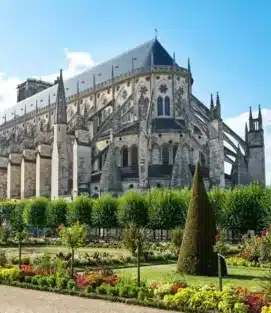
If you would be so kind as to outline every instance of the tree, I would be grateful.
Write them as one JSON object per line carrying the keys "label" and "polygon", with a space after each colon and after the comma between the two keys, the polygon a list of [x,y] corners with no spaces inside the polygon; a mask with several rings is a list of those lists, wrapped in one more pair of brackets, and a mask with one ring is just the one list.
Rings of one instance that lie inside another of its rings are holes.
{"label": "tree", "polygon": [[148,209],[149,217],[149,224],[150,228],[155,229],[165,229],[167,230],[172,229],[178,226],[183,226],[185,223],[187,208],[185,198],[179,196],[175,191],[159,189],[155,189],[150,193],[149,210]]}
{"label": "tree", "polygon": [[12,201],[1,201],[0,204],[0,224],[4,223],[5,221],[6,223],[10,222],[11,216],[12,213],[18,202]]}
{"label": "tree", "polygon": [[213,246],[215,245],[216,228],[215,217],[212,207],[210,204],[203,180],[200,173],[200,165],[198,161],[194,176],[192,190],[192,194],[189,206],[182,243],[179,254],[177,266],[177,271],[187,274],[198,275],[213,275],[217,274],[217,258],[216,254],[213,250]]}
{"label": "tree", "polygon": [[21,268],[21,257],[22,243],[27,240],[28,236],[28,232],[26,224],[25,225],[23,217],[24,203],[22,202],[18,204],[17,204],[14,209],[11,215],[11,219],[10,222],[12,230],[15,235],[15,240],[18,244],[19,262],[19,268]]}
{"label": "tree", "polygon": [[125,246],[127,250],[129,250],[132,254],[137,256],[137,281],[139,287],[140,285],[140,257],[142,256],[143,252],[145,237],[144,228],[140,228],[136,225],[132,223],[131,223],[126,226],[124,233],[123,241]]}
{"label": "tree", "polygon": [[221,228],[224,224],[225,215],[227,208],[227,203],[228,197],[231,193],[227,191],[220,188],[213,188],[208,194],[211,205],[212,205],[216,220],[217,226],[217,227]]}
{"label": "tree", "polygon": [[65,227],[64,225],[60,225],[58,231],[59,229],[59,235],[61,239],[62,244],[71,249],[72,256],[71,257],[71,276],[73,276],[74,258],[74,251],[80,247],[84,245],[86,239],[87,233],[87,231],[85,227],[78,222],[69,227]]}
{"label": "tree", "polygon": [[24,223],[28,226],[39,228],[43,228],[45,226],[46,220],[46,210],[48,202],[49,201],[45,198],[42,197],[34,199],[31,201],[27,202],[25,206],[24,205],[23,216]]}
{"label": "tree", "polygon": [[56,228],[58,225],[63,224],[65,225],[66,223],[66,218],[68,203],[63,199],[59,199],[55,200],[49,201],[46,209],[46,225],[50,227]]}
{"label": "tree", "polygon": [[230,230],[235,230],[241,234],[245,234],[249,230],[261,231],[266,225],[267,227],[268,219],[266,201],[264,201],[266,194],[265,189],[261,186],[257,184],[253,184],[245,187],[237,187],[232,190],[229,195],[227,203],[227,208],[225,212],[224,227]]}
{"label": "tree", "polygon": [[183,228],[179,227],[177,227],[171,231],[171,242],[174,248],[175,248],[178,254],[179,249],[180,250],[182,242],[183,236],[183,232],[184,232]]}
{"label": "tree", "polygon": [[93,200],[91,199],[87,196],[78,196],[76,199],[69,204],[67,212],[67,223],[70,225],[76,222],[80,222],[78,223],[83,224],[91,225],[91,218],[92,212]]}
{"label": "tree", "polygon": [[98,199],[95,200],[93,205],[92,218],[93,225],[97,227],[108,228],[118,227],[117,214],[118,204],[118,200],[110,195],[104,195]]}
{"label": "tree", "polygon": [[148,221],[148,204],[143,194],[141,194],[134,192],[130,192],[126,194],[119,200],[118,217],[119,223],[124,226],[126,226],[131,223],[139,227],[143,227],[147,225]]}

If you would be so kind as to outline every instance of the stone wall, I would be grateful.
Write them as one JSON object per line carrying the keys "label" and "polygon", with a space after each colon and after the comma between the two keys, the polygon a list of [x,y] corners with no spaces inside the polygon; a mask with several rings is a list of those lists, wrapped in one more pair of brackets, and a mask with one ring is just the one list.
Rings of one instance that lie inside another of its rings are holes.
{"label": "stone wall", "polygon": [[13,153],[9,155],[9,160],[7,174],[7,198],[9,199],[16,198],[20,198],[21,194],[21,158],[22,158],[21,154],[19,154]]}
{"label": "stone wall", "polygon": [[36,196],[36,157],[35,153],[37,153],[33,150],[24,150],[22,155],[21,168],[21,199],[32,197]]}
{"label": "stone wall", "polygon": [[40,145],[37,147],[36,164],[36,195],[37,197],[42,196],[50,196],[51,194],[51,146],[47,145]]}

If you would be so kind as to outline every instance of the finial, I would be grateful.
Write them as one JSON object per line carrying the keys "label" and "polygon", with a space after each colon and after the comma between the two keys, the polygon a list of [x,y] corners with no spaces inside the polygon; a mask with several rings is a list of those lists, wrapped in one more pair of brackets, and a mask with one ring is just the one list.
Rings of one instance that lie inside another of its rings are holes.
{"label": "finial", "polygon": [[262,119],[261,108],[260,104],[258,110],[258,118],[261,119]]}
{"label": "finial", "polygon": [[188,58],[188,64],[187,66],[188,72],[192,73],[191,72],[191,67],[190,62],[190,58]]}
{"label": "finial", "polygon": [[157,40],[158,31],[155,27],[154,33],[155,31],[155,40]]}
{"label": "finial", "polygon": [[215,108],[214,107],[213,95],[211,92],[210,105],[211,109]]}
{"label": "finial", "polygon": [[113,81],[114,78],[114,65],[112,65],[111,72],[111,77]]}
{"label": "finial", "polygon": [[173,65],[174,67],[176,63],[175,52],[173,52]]}
{"label": "finial", "polygon": [[250,105],[250,109],[249,118],[252,119],[253,118],[252,115],[252,109]]}
{"label": "finial", "polygon": [[246,121],[245,126],[245,134],[249,133],[248,132],[248,126]]}
{"label": "finial", "polygon": [[95,90],[96,86],[96,78],[94,73],[93,75],[93,87]]}
{"label": "finial", "polygon": [[220,99],[219,92],[217,92],[216,103],[217,106],[220,106]]}

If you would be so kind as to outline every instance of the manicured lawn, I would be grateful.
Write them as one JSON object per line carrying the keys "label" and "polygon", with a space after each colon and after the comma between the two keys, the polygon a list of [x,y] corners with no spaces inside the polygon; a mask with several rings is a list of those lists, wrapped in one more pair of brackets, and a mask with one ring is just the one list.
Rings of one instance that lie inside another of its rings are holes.
{"label": "manicured lawn", "polygon": [[[69,252],[69,249],[63,246],[36,246],[34,247],[23,247],[22,252],[24,254],[38,253],[55,254],[61,252],[65,253]],[[87,248],[80,248],[76,251],[79,253],[88,253],[99,252],[103,253],[104,252],[112,254],[121,254],[128,253],[127,250],[123,249],[105,248],[91,248],[85,247]],[[14,247],[10,248],[1,248],[4,250],[8,253],[9,252],[16,253],[17,250],[18,252],[18,249]]]}
{"label": "manicured lawn", "polygon": [[[223,286],[239,286],[248,289],[252,291],[259,291],[262,289],[256,279],[262,279],[266,272],[262,269],[256,268],[228,267],[228,272],[229,276],[223,279]],[[172,265],[161,265],[142,267],[141,270],[141,276],[142,280],[147,280],[151,282],[166,282],[170,278],[174,277],[179,278],[183,277],[179,274],[175,273],[176,268],[176,264]],[[186,275],[185,278],[188,284],[218,284],[218,277],[190,276]],[[116,271],[122,275],[128,274],[136,275],[137,271],[137,268],[130,268],[126,269],[123,269]]]}

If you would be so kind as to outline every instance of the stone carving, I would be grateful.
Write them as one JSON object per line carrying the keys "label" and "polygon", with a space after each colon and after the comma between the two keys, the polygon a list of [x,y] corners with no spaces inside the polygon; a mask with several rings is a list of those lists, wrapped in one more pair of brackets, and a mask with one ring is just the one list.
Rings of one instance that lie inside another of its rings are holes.
{"label": "stone carving", "polygon": [[168,89],[169,88],[165,85],[167,84],[161,84],[159,88],[159,89],[162,94],[166,94]]}

